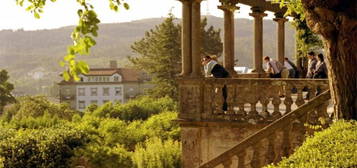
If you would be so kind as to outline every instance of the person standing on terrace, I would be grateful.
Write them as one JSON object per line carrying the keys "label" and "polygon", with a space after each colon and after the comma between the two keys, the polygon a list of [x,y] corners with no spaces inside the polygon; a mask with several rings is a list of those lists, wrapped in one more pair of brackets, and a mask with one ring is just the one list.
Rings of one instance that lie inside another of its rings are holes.
{"label": "person standing on terrace", "polygon": [[268,72],[271,78],[281,78],[281,73],[284,68],[283,65],[279,62],[275,60],[271,59],[270,58],[269,56],[265,56],[264,59],[264,60],[266,64],[267,69],[266,72]]}
{"label": "person standing on terrace", "polygon": [[[207,56],[204,56],[202,60],[202,64],[204,67],[205,77],[211,77],[213,76],[215,78],[226,78],[230,77],[230,76],[227,70],[215,60],[210,56],[206,55]],[[223,111],[227,111],[227,101],[226,103],[227,95],[227,88],[225,84],[222,89],[222,92],[224,100],[222,108]]]}

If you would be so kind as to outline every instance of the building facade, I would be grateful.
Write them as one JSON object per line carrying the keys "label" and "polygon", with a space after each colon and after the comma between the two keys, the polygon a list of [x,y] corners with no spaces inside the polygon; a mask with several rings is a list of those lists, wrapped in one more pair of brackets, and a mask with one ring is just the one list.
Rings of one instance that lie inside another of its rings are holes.
{"label": "building facade", "polygon": [[145,73],[138,70],[125,68],[118,68],[115,61],[110,61],[110,68],[100,68],[90,69],[89,74],[80,74],[80,81],[60,81],[59,86],[60,102],[64,103],[68,103],[74,109],[81,111],[85,109],[88,105],[93,104],[101,105],[106,103],[110,101],[124,103],[133,98],[143,93],[147,89],[153,86],[147,82],[150,80],[149,76]]}

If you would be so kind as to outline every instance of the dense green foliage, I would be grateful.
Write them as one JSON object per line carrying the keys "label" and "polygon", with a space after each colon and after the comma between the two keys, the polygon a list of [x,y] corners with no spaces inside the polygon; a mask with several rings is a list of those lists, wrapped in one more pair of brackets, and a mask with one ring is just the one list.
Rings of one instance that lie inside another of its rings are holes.
{"label": "dense green foliage", "polygon": [[15,99],[12,95],[11,92],[14,88],[13,84],[9,83],[8,80],[9,79],[8,72],[5,70],[1,70],[0,73],[0,111],[1,113],[3,109],[6,104],[10,103],[15,101]]}
{"label": "dense green foliage", "polygon": [[82,131],[68,127],[64,127],[59,129],[50,128],[36,129],[23,129],[13,130],[5,128],[1,128],[2,134],[5,129],[8,135],[2,135],[0,142],[0,156],[4,159],[3,166],[9,168],[29,167],[64,168],[70,166],[70,159],[74,153],[74,149],[85,144],[87,140],[86,135]]}
{"label": "dense green foliage", "polygon": [[57,116],[57,117],[69,120],[73,117],[72,116],[76,113],[75,111],[70,109],[69,105],[65,104],[58,104],[52,103],[45,98],[47,97],[41,96],[37,96],[33,97],[25,96],[27,97],[23,97],[19,98],[17,103],[13,104],[6,109],[4,110],[4,114],[2,117],[8,121],[12,119],[14,119],[18,120],[23,118],[34,117],[38,117],[42,116],[46,114],[52,117]]}
{"label": "dense green foliage", "polygon": [[296,152],[288,158],[283,159],[281,162],[276,165],[270,165],[266,167],[270,168],[280,167],[283,168],[289,167],[294,168],[306,168],[310,167],[329,168],[336,167],[340,168],[357,167],[357,121],[338,121],[329,128],[320,132],[315,133],[314,137],[309,137],[302,146],[298,148]]}
{"label": "dense green foliage", "polygon": [[164,111],[174,111],[178,108],[176,104],[172,99],[168,98],[161,98],[155,99],[147,97],[142,97],[138,99],[135,99],[125,104],[119,104],[121,103],[114,104],[110,102],[102,106],[97,108],[93,107],[88,107],[89,113],[91,110],[94,116],[116,118],[127,121],[140,120],[145,120],[152,115],[160,113]]}
{"label": "dense green foliage", "polygon": [[[65,112],[68,108],[60,108],[64,105],[53,104],[42,97],[26,97],[21,99],[10,108],[5,110],[5,115],[1,121],[0,140],[0,159],[6,167],[72,167],[77,166],[110,168],[115,167],[127,168],[144,167],[154,167],[160,165],[164,165],[167,167],[180,167],[180,159],[179,128],[175,122],[171,121],[177,118],[177,112],[171,112],[177,109],[176,104],[172,99],[168,98],[155,99],[146,97],[142,97],[125,104],[114,104],[108,103],[100,107],[93,107],[89,108],[82,114],[75,112]],[[151,161],[156,158],[155,162]]]}
{"label": "dense green foliage", "polygon": [[[181,26],[175,23],[175,19],[173,15],[169,13],[169,17],[164,20],[164,22],[158,25],[153,29],[146,32],[143,38],[132,45],[133,52],[138,55],[135,57],[129,57],[129,59],[134,65],[137,68],[145,71],[153,77],[152,81],[156,86],[150,90],[150,95],[157,97],[169,96],[174,99],[177,99],[177,90],[178,86],[176,80],[175,80],[181,70]],[[220,36],[220,29],[216,30],[211,26],[207,29],[207,19],[204,19],[201,24],[202,42],[203,44],[201,50],[209,54],[220,55],[223,49],[223,45]]]}
{"label": "dense green foliage", "polygon": [[135,151],[133,155],[133,159],[135,162],[135,166],[137,166],[137,168],[161,168],[180,167],[180,148],[177,148],[177,146],[180,146],[179,142],[171,140],[163,141],[161,139],[157,138],[147,140],[144,144],[138,144]]}
{"label": "dense green foliage", "polygon": [[305,57],[309,51],[322,48],[322,42],[318,35],[314,34],[311,30],[307,25],[305,17],[304,9],[302,6],[301,0],[276,0],[274,1],[280,2],[281,6],[283,6],[287,7],[287,10],[286,15],[294,16],[294,20],[293,25],[295,26],[296,30],[296,44],[297,48],[296,50],[297,54],[296,55],[298,58],[303,57]]}

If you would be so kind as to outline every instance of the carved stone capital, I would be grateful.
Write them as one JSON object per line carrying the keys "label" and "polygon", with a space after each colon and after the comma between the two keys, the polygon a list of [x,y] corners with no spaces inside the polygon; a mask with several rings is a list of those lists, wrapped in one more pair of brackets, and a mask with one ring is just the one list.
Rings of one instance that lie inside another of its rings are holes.
{"label": "carved stone capital", "polygon": [[276,21],[278,23],[284,23],[288,21],[289,20],[284,17],[277,17],[272,20]]}
{"label": "carved stone capital", "polygon": [[253,7],[251,8],[252,12],[253,13],[249,13],[249,15],[255,18],[261,18],[267,16],[267,14],[263,12],[265,11],[258,7]]}
{"label": "carved stone capital", "polygon": [[189,3],[198,2],[199,3],[203,0],[177,0],[183,3],[185,2]]}
{"label": "carved stone capital", "polygon": [[222,2],[221,0],[221,5],[217,7],[219,8],[217,9],[220,9],[224,11],[235,12],[233,11],[238,10],[241,8],[237,6],[236,7],[236,3],[230,2]]}

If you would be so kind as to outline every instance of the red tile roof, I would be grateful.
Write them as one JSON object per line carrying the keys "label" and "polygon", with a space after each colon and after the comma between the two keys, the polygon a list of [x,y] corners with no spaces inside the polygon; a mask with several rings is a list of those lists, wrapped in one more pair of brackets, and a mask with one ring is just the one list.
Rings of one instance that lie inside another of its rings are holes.
{"label": "red tile roof", "polygon": [[[139,70],[126,68],[93,68],[86,74],[83,75],[86,76],[111,76],[117,73],[122,76],[122,82],[137,82],[141,80],[142,80],[144,72]],[[73,83],[73,81],[71,82],[67,82],[63,81],[59,83]]]}
{"label": "red tile roof", "polygon": [[117,73],[122,76],[122,81],[125,82],[139,81],[141,77],[143,72],[139,70],[134,69],[122,68],[118,68],[114,69],[110,68],[93,68],[92,70],[91,68],[88,74],[85,74],[85,76],[110,76],[116,73]]}

